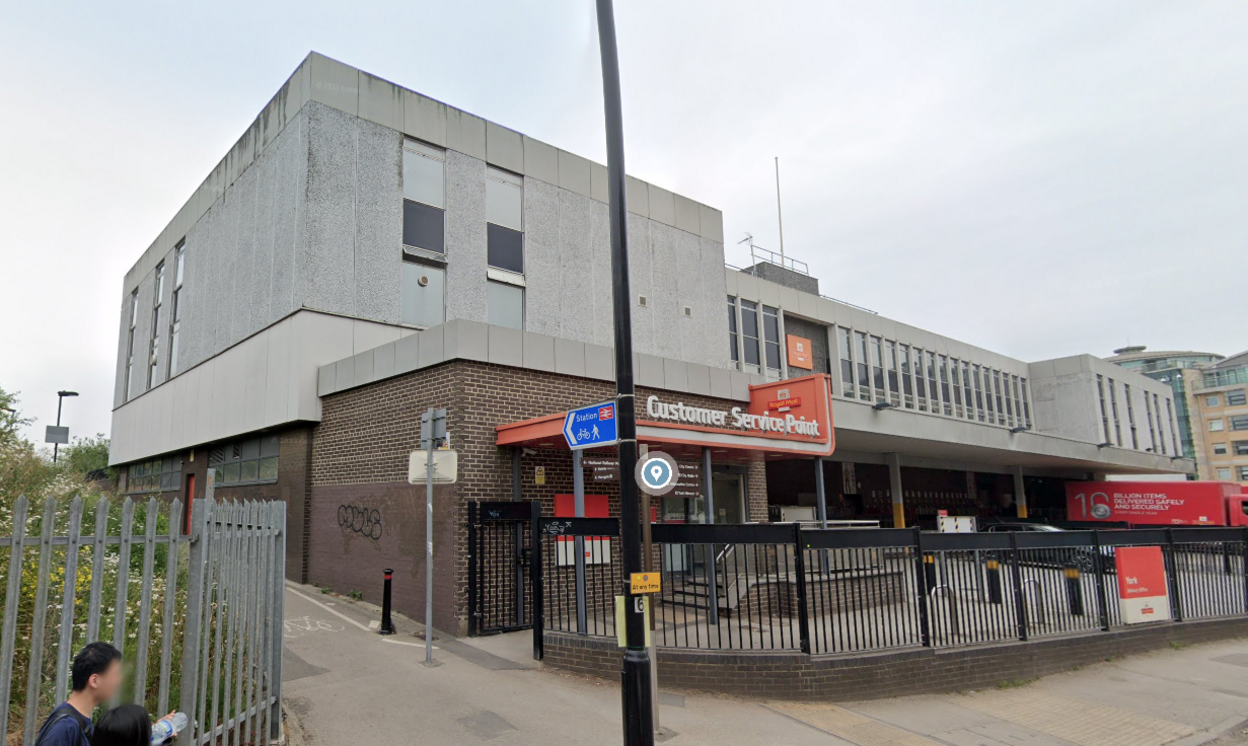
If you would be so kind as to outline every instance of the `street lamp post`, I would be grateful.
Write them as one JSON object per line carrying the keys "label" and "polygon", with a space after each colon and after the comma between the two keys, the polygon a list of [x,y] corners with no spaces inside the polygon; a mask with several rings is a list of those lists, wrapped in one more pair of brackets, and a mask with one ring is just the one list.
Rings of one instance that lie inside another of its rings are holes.
{"label": "street lamp post", "polygon": [[621,93],[612,0],[596,0],[603,83],[608,170],[610,236],[613,280],[614,344],[617,390],[617,427],[621,509],[621,536],[626,617],[626,646],[621,673],[624,746],[654,746],[650,660],[645,644],[645,616],[639,604],[641,597],[631,594],[630,575],[642,571],[640,532],[641,515],[636,479],[637,443],[631,319],[631,299],[628,266],[627,223]]}
{"label": "street lamp post", "polygon": [[[61,419],[63,399],[67,397],[77,397],[79,392],[63,390],[57,392],[58,398],[58,402],[57,427],[59,428],[61,424]],[[59,444],[54,442],[54,455],[53,462],[57,464]]]}

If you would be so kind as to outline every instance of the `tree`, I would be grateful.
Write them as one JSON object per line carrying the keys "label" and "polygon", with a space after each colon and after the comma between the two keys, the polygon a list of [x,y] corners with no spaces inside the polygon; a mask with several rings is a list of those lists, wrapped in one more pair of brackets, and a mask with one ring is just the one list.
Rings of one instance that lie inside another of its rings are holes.
{"label": "tree", "polygon": [[9,393],[0,386],[0,444],[15,445],[22,441],[19,430],[22,426],[29,424],[32,420],[28,418],[22,418],[17,408],[19,403],[18,392]]}
{"label": "tree", "polygon": [[72,444],[65,446],[61,452],[60,459],[63,469],[72,476],[91,479],[103,476],[111,481],[117,476],[117,470],[109,467],[109,452],[110,440],[102,434],[98,434],[93,438],[76,438]]}

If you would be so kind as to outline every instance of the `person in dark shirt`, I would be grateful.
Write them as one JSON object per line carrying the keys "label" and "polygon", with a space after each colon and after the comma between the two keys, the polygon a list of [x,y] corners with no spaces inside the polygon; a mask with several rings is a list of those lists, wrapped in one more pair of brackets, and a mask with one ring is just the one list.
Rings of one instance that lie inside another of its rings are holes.
{"label": "person in dark shirt", "polygon": [[91,741],[92,746],[150,746],[152,739],[152,725],[150,717],[142,706],[131,704],[125,704],[114,708],[101,717],[95,728]]}
{"label": "person in dark shirt", "polygon": [[110,700],[118,690],[122,682],[122,654],[115,648],[106,642],[92,642],[85,646],[74,658],[71,671],[72,691],[66,701],[54,709],[40,729],[34,746],[90,746],[89,739],[93,730],[91,717],[96,707]]}

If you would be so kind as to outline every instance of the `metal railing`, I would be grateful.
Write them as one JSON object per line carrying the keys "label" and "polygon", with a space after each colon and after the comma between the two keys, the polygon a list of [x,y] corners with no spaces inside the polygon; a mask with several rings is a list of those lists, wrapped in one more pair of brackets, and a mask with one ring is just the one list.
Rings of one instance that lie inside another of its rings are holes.
{"label": "metal railing", "polygon": [[80,497],[65,505],[49,497],[37,514],[22,496],[9,511],[0,506],[0,575],[4,583],[3,625],[0,629],[0,735],[33,744],[38,724],[67,695],[70,659],[85,643],[105,639],[119,649],[134,672],[120,698],[161,715],[175,708],[188,714],[193,725],[179,735],[179,745],[225,742],[260,744],[280,740],[283,607],[285,563],[285,503],[193,503],[189,535],[183,533],[183,505],[150,500],[141,508],[128,498],[118,504],[102,498],[87,506]]}
{"label": "metal railing", "polygon": [[[654,565],[662,576],[662,592],[654,598],[654,640],[661,647],[719,650],[799,651],[814,654],[849,654],[915,647],[949,648],[1102,632],[1126,626],[1119,610],[1115,552],[1120,547],[1159,546],[1164,559],[1173,622],[1248,615],[1248,530],[1239,528],[1195,528],[946,534],[908,529],[808,529],[799,524],[700,525],[660,524],[652,526]],[[590,604],[580,600],[570,574],[556,584],[548,571],[544,592],[547,629],[591,635],[613,635],[613,598],[622,588],[614,519],[592,519],[599,539]],[[590,623],[574,625],[577,605],[588,606]],[[570,542],[579,528],[566,521],[560,541]]]}

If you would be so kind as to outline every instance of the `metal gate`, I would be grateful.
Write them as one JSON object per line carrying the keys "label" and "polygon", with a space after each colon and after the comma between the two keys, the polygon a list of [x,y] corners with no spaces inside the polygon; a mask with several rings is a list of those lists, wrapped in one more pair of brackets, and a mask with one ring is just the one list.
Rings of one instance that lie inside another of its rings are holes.
{"label": "metal gate", "polygon": [[[541,562],[537,561],[534,545],[540,519],[540,505],[536,502],[469,502],[469,634],[475,636],[535,628],[535,614],[541,614]],[[541,643],[535,635],[535,655]]]}

